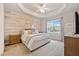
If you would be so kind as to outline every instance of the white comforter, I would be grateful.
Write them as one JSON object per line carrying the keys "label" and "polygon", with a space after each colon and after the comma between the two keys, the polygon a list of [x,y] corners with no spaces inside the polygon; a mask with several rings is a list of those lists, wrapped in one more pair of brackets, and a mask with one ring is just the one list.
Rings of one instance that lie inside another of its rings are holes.
{"label": "white comforter", "polygon": [[49,40],[49,35],[45,33],[41,33],[33,34],[24,34],[26,33],[22,34],[21,38],[23,43],[31,50],[32,50],[39,47],[40,46],[48,42]]}

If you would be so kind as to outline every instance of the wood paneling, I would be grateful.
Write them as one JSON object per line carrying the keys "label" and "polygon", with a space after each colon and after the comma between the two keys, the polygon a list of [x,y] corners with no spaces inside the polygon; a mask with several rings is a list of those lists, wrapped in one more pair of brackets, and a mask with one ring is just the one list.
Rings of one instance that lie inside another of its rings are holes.
{"label": "wood paneling", "polygon": [[79,56],[79,38],[73,37],[69,37],[65,36],[64,39],[64,55],[67,56]]}
{"label": "wood paneling", "polygon": [[[38,20],[37,18],[26,15],[24,16],[20,14],[21,15],[15,15],[17,14],[14,15],[6,13],[5,18],[5,23],[4,21],[5,25],[4,23],[5,29],[4,27],[5,34],[6,36],[12,34],[17,34],[23,30],[25,29],[32,28],[32,25],[34,25],[37,30],[40,31],[40,22],[41,24],[40,19]],[[26,16],[26,17],[25,18],[25,16]]]}

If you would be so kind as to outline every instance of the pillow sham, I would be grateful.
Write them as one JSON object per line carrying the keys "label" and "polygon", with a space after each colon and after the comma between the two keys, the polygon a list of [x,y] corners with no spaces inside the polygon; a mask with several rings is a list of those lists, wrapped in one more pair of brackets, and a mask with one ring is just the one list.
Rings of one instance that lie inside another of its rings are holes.
{"label": "pillow sham", "polygon": [[25,30],[24,32],[27,34],[32,34],[32,30]]}

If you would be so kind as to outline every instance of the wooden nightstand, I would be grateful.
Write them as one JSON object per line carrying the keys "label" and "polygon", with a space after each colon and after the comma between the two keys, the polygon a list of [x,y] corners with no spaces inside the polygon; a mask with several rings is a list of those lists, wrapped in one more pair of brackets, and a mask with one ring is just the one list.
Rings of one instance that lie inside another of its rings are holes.
{"label": "wooden nightstand", "polygon": [[21,42],[21,35],[17,34],[15,35],[9,35],[8,37],[7,44],[4,45],[9,45],[19,43]]}

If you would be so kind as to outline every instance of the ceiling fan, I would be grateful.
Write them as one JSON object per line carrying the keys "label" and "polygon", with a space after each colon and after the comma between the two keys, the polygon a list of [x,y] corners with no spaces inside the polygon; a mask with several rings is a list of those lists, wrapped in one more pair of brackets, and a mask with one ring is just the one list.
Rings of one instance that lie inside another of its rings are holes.
{"label": "ceiling fan", "polygon": [[45,3],[42,4],[38,5],[35,5],[36,8],[38,8],[37,12],[45,13],[47,9],[48,11],[48,8],[47,8]]}

